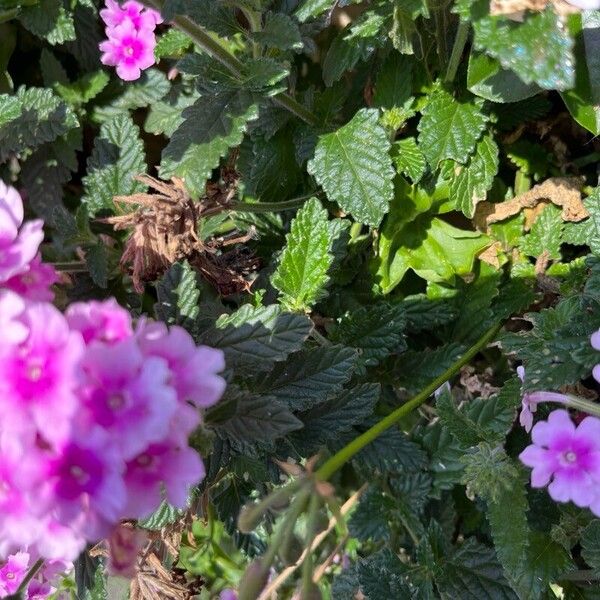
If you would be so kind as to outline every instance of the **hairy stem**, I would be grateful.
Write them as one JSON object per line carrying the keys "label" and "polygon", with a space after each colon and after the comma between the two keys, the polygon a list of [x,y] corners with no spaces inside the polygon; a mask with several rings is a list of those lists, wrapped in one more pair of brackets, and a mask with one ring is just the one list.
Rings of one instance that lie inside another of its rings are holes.
{"label": "hairy stem", "polygon": [[250,203],[238,202],[232,203],[225,208],[238,212],[259,213],[279,212],[299,208],[309,199],[314,196],[318,196],[318,194],[310,194],[280,202],[264,202]]}
{"label": "hairy stem", "polygon": [[30,569],[16,591],[14,595],[18,598],[26,591],[29,584],[43,565],[43,559],[38,559]]}
{"label": "hairy stem", "polygon": [[450,83],[453,81],[456,75],[468,37],[470,27],[469,23],[461,21],[459,23],[452,51],[449,61],[446,74],[444,80],[445,82]]}
{"label": "hairy stem", "polygon": [[384,432],[422,404],[443,384],[456,374],[482,349],[495,338],[503,325],[499,323],[492,327],[457,361],[433,381],[417,395],[353,440],[325,462],[315,473],[319,479],[326,480],[331,476],[361,450]]}
{"label": "hairy stem", "polygon": [[[235,76],[241,78],[245,65],[219,41],[210,35],[204,28],[185,16],[178,15],[172,20],[175,27],[187,34],[199,47],[229,70]],[[318,125],[319,121],[316,116],[287,93],[282,93],[271,98],[275,103],[285,108],[307,123],[314,126]],[[163,0],[142,0],[146,5],[161,12],[164,3]]]}

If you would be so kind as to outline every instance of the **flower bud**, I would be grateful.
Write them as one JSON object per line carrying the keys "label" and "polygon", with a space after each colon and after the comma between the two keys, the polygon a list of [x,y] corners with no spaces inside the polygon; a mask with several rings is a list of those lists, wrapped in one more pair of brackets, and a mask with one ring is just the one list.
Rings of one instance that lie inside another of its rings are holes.
{"label": "flower bud", "polygon": [[269,569],[263,565],[262,560],[254,560],[247,568],[239,584],[238,600],[256,600],[267,583],[269,573]]}

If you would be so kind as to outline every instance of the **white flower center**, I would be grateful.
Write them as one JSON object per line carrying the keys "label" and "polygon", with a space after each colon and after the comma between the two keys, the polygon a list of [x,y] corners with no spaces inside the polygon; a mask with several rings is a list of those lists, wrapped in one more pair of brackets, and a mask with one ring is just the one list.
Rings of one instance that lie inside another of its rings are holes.
{"label": "white flower center", "polygon": [[40,364],[36,362],[31,362],[27,368],[27,372],[26,376],[31,382],[35,382],[39,381],[42,375],[42,369]]}
{"label": "white flower center", "polygon": [[113,409],[119,409],[123,407],[125,403],[125,401],[122,395],[118,394],[111,396],[108,401],[109,406]]}
{"label": "white flower center", "polygon": [[89,479],[89,474],[84,471],[81,467],[77,465],[73,465],[70,469],[70,473],[77,482],[81,484],[85,484]]}
{"label": "white flower center", "polygon": [[125,49],[125,54],[128,56],[133,56],[134,52],[134,49],[130,46]]}
{"label": "white flower center", "polygon": [[564,458],[567,463],[571,464],[577,461],[577,457],[576,453],[572,451],[569,451],[564,454]]}

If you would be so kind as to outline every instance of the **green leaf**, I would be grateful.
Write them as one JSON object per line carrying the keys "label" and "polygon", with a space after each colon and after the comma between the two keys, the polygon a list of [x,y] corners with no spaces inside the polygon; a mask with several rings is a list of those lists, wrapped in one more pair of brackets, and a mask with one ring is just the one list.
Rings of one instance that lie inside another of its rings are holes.
{"label": "green leaf", "polygon": [[189,48],[193,45],[193,40],[185,33],[175,28],[171,28],[158,38],[156,46],[154,50],[155,58],[160,59],[165,57],[174,58],[182,57]]}
{"label": "green leaf", "polygon": [[197,94],[187,95],[183,93],[179,93],[174,97],[169,97],[155,103],[151,104],[144,126],[145,131],[156,135],[163,134],[170,137],[179,127],[184,121],[182,114],[185,109],[193,104],[198,98]]}
{"label": "green leaf", "polygon": [[344,384],[351,378],[358,356],[355,350],[341,346],[328,346],[308,349],[290,355],[286,361],[276,364],[274,369],[251,385],[251,390],[268,394],[285,403],[293,410],[306,410],[324,401],[327,397],[339,392]]}
{"label": "green leaf", "polygon": [[448,429],[461,445],[468,447],[472,446],[486,439],[486,431],[476,423],[470,419],[464,410],[460,410],[455,404],[454,400],[451,393],[448,389],[444,389],[437,397],[436,404],[437,413],[443,426]]}
{"label": "green leaf", "polygon": [[271,279],[272,284],[281,294],[281,304],[291,311],[309,311],[324,294],[324,289],[329,279],[327,273],[334,257],[330,252],[332,241],[329,235],[327,213],[316,198],[311,198],[298,212],[291,225],[291,231],[286,237],[286,245],[282,253],[276,270]]}
{"label": "green leaf", "polygon": [[202,335],[202,340],[213,347],[222,349],[225,353],[227,365],[231,367],[247,366],[253,368],[271,368],[274,362],[284,361],[290,353],[299,350],[312,329],[311,321],[304,315],[285,313],[276,305],[264,307],[254,307],[250,305],[244,305],[233,314],[220,317],[215,326]]}
{"label": "green leaf", "polygon": [[300,50],[303,46],[300,30],[296,22],[290,17],[283,13],[267,12],[263,29],[252,34],[253,39],[268,47],[273,47],[282,50]]}
{"label": "green leaf", "polygon": [[494,178],[497,173],[499,164],[498,147],[491,136],[485,135],[477,144],[474,153],[466,166],[457,165],[454,170],[450,185],[450,199],[455,202],[456,208],[469,218],[473,217],[478,202],[485,200],[487,191],[491,189]]}
{"label": "green leaf", "polygon": [[402,173],[411,179],[415,184],[419,182],[425,173],[427,166],[427,162],[422,152],[414,138],[405,138],[394,143],[392,151],[392,157],[395,165],[398,172]]}
{"label": "green leaf", "polygon": [[28,88],[21,87],[15,96],[0,95],[0,162],[4,161],[9,154],[22,152],[27,149],[34,148],[46,142],[52,141],[78,126],[78,120],[74,113],[51,90],[32,87]]}
{"label": "green leaf", "polygon": [[194,322],[198,316],[200,311],[199,307],[200,293],[197,282],[197,273],[186,260],[172,265],[157,285],[157,293],[158,301],[155,307],[157,318],[170,325],[180,325],[188,329],[192,328]]}
{"label": "green leaf", "polygon": [[243,71],[241,77],[241,84],[246,90],[253,91],[262,92],[269,96],[277,94],[281,91],[285,90],[286,86],[279,83],[289,75],[289,69],[275,59],[264,57],[262,58],[250,59],[245,62]]}
{"label": "green leaf", "polygon": [[582,554],[583,557],[589,566],[593,568],[598,573],[600,573],[600,520],[595,519],[584,530],[581,538]]}
{"label": "green leaf", "polygon": [[562,238],[564,242],[577,245],[587,245],[593,253],[600,254],[600,188],[596,186],[584,203],[584,204],[589,213],[589,217],[582,221],[576,223],[570,222],[564,224],[564,232]]}
{"label": "green leaf", "polygon": [[232,4],[227,5],[225,2],[212,0],[166,0],[161,10],[162,17],[167,22],[172,20],[177,15],[182,15],[187,16],[193,21],[220,35],[228,37],[240,33],[242,29],[236,20]]}
{"label": "green leaf", "polygon": [[86,263],[90,276],[95,284],[102,288],[106,288],[108,284],[108,257],[106,247],[102,242],[99,242],[91,246],[86,249],[85,257]]}
{"label": "green leaf", "polygon": [[242,140],[248,122],[258,117],[258,108],[251,94],[244,91],[234,90],[200,97],[194,104],[183,111],[184,121],[173,134],[168,145],[163,152],[159,173],[163,179],[169,179],[174,176],[184,178],[186,186],[192,195],[199,196],[204,193],[205,182],[219,162],[232,146],[238,145]]}
{"label": "green leaf", "polygon": [[90,73],[84,75],[79,79],[72,83],[68,82],[64,83],[60,82],[55,83],[54,88],[59,95],[68,103],[74,107],[78,107],[89,102],[102,92],[109,82],[109,75],[104,71],[98,71]]}
{"label": "green leaf", "polygon": [[521,246],[521,250],[529,256],[538,257],[546,250],[550,259],[558,260],[561,256],[560,251],[560,246],[562,242],[563,224],[560,208],[554,205],[548,205],[544,209],[538,216],[533,225],[529,234],[524,237]]}
{"label": "green leaf", "polygon": [[23,26],[32,33],[53,45],[59,44],[76,39],[75,28],[72,14],[66,10],[61,0],[40,0],[40,2],[32,6],[27,6],[23,7],[19,18]]}
{"label": "green leaf", "polygon": [[494,102],[509,103],[516,102],[533,96],[539,92],[540,88],[532,83],[526,84],[511,70],[502,68],[496,60],[484,54],[471,52],[469,60],[467,86],[472,93],[483,98]]}
{"label": "green leaf", "polygon": [[508,583],[502,574],[502,570],[495,556],[493,549],[482,545],[470,538],[444,563],[441,575],[436,578],[436,584],[443,597],[464,599],[517,600]]}
{"label": "green leaf", "polygon": [[348,27],[339,32],[330,45],[323,61],[322,70],[323,80],[327,87],[331,87],[336,81],[339,81],[346,71],[351,69],[367,54],[369,47],[368,43],[364,40],[360,38],[352,38]]}
{"label": "green leaf", "polygon": [[333,0],[304,0],[300,6],[296,11],[295,15],[301,22],[320,15],[327,10],[332,9],[335,3]]}
{"label": "green leaf", "polygon": [[406,324],[401,307],[381,304],[361,308],[344,317],[330,335],[330,340],[361,350],[360,362],[366,366],[374,366],[390,354],[402,352],[406,347],[404,339],[404,331]]}
{"label": "green leaf", "polygon": [[412,89],[412,80],[413,60],[409,57],[398,52],[392,51],[386,59],[379,70],[375,84],[375,90],[373,101],[374,106],[389,109],[396,107],[403,107],[408,99],[411,97]]}
{"label": "green leaf", "polygon": [[[349,123],[332,133],[321,136],[317,145],[314,158],[308,164],[308,169],[325,191],[328,197],[360,221],[376,227],[384,216],[393,197],[393,189],[392,180],[394,171],[389,153],[390,145],[385,131],[378,123],[378,110],[361,109]],[[370,140],[367,145],[364,140]]]}
{"label": "green leaf", "polygon": [[142,527],[143,529],[156,531],[161,529],[176,522],[181,518],[185,511],[175,507],[163,500],[159,507],[150,516],[138,521],[138,526]]}
{"label": "green leaf", "polygon": [[[471,19],[473,20],[474,42],[476,48],[497,59],[504,68],[511,69],[527,84],[534,82],[544,89],[566,90],[574,86],[574,69],[573,42],[560,18],[550,6],[543,11],[528,13],[522,24],[505,16],[491,16],[487,14],[489,7],[486,0],[475,0],[471,8]],[[540,38],[548,41],[544,45],[539,44]]]}
{"label": "green leaf", "polygon": [[395,504],[394,500],[388,496],[383,494],[378,488],[370,486],[361,498],[348,523],[349,532],[352,537],[356,538],[362,542],[366,542],[372,540],[376,542],[389,540],[391,533],[390,523],[394,522],[394,513]]}
{"label": "green leaf", "polygon": [[433,169],[437,168],[440,161],[447,159],[451,159],[462,164],[466,163],[468,158],[474,151],[477,143],[487,123],[488,117],[482,113],[479,106],[470,102],[460,102],[445,90],[439,89],[432,94],[428,103],[422,111],[422,117],[418,125],[419,135],[419,146]]}
{"label": "green leaf", "polygon": [[94,143],[94,148],[87,162],[87,175],[83,178],[84,194],[82,201],[86,206],[90,215],[94,215],[101,210],[114,210],[113,197],[119,195],[128,195],[145,190],[144,186],[133,179],[134,176],[145,172],[146,168],[143,143],[139,138],[139,129],[128,115],[122,114],[102,124],[99,134]]}
{"label": "green leaf", "polygon": [[358,579],[363,597],[367,600],[380,600],[386,598],[410,598],[412,594],[405,581],[402,564],[396,555],[386,547],[367,559],[360,561],[357,566]]}

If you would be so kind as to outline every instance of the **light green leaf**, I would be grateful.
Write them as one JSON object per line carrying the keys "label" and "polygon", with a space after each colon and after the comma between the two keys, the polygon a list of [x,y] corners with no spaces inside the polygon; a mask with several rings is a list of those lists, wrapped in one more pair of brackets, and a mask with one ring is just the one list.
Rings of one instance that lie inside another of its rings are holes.
{"label": "light green leaf", "polygon": [[521,246],[521,250],[529,256],[538,257],[546,250],[550,259],[560,259],[560,249],[564,224],[561,216],[561,212],[560,208],[554,205],[547,205],[532,225],[530,233],[524,237]]}
{"label": "light green leaf", "polygon": [[487,191],[491,188],[499,167],[498,148],[492,136],[486,135],[476,145],[475,152],[471,157],[467,165],[463,166],[457,165],[454,170],[450,185],[450,199],[456,204],[456,208],[461,211],[469,218],[473,217],[478,202],[485,200]]}
{"label": "light green leaf", "polygon": [[268,12],[262,30],[253,33],[253,38],[260,43],[268,47],[273,47],[282,50],[300,50],[303,46],[300,30],[296,22],[290,17],[283,13]]}
{"label": "light green leaf", "polygon": [[414,138],[405,138],[394,143],[392,150],[392,157],[397,170],[411,179],[415,184],[419,182],[425,173],[427,166],[427,162],[424,156]]}
{"label": "light green leaf", "polygon": [[155,58],[160,59],[165,57],[176,58],[183,56],[186,51],[193,45],[193,40],[185,33],[175,28],[172,28],[158,38],[156,46],[154,50]]}
{"label": "light green leaf", "polygon": [[489,117],[481,112],[480,107],[473,103],[459,102],[444,90],[439,89],[433,93],[428,103],[422,111],[422,117],[418,125],[420,147],[432,168],[436,168],[441,160],[450,158],[462,164],[466,163],[483,131]]}
{"label": "light green leaf", "polygon": [[72,14],[66,10],[61,0],[40,0],[40,2],[32,6],[27,6],[23,7],[19,18],[24,27],[32,33],[53,45],[59,44],[76,39],[74,22]]}
{"label": "light green leaf", "polygon": [[163,501],[154,513],[144,519],[138,521],[138,526],[144,529],[156,531],[161,529],[178,521],[183,515],[185,511],[175,507],[163,500]]}
{"label": "light green leaf", "polygon": [[204,193],[205,182],[219,162],[232,146],[238,145],[242,140],[248,122],[258,117],[258,108],[252,96],[245,91],[233,90],[211,95],[200,97],[194,104],[183,111],[184,121],[173,134],[169,143],[163,152],[159,173],[163,179],[169,179],[175,175],[185,179],[186,186],[192,195],[199,196]]}
{"label": "light green leaf", "polygon": [[109,75],[104,71],[98,70],[98,71],[86,74],[74,82],[63,83],[59,81],[54,84],[54,89],[66,102],[75,107],[85,104],[102,92],[109,82]]}
{"label": "light green leaf", "polygon": [[302,22],[312,17],[316,17],[328,10],[333,8],[336,3],[332,0],[304,0],[304,1],[297,10],[295,16]]}
{"label": "light green leaf", "polygon": [[324,294],[324,290],[329,278],[327,273],[334,257],[330,253],[332,241],[329,235],[327,213],[316,198],[311,198],[298,212],[291,225],[291,231],[286,237],[286,245],[280,258],[278,266],[271,280],[273,286],[280,291],[282,305],[292,311],[308,311]]}
{"label": "light green leaf", "polygon": [[590,567],[591,567],[598,573],[600,573],[600,520],[595,519],[584,530],[581,538],[582,554],[583,557]]}
{"label": "light green leaf", "polygon": [[186,260],[172,265],[157,285],[157,293],[158,301],[155,307],[157,317],[162,321],[170,325],[180,325],[188,329],[192,327],[195,320],[199,314],[199,307],[200,291],[197,284],[197,273]]}
{"label": "light green leaf", "polygon": [[286,85],[279,83],[289,75],[289,68],[272,58],[264,57],[262,58],[250,59],[245,62],[242,74],[242,85],[247,90],[266,93],[269,97],[284,90]]}
{"label": "light green leaf", "polygon": [[570,222],[564,224],[564,228],[563,241],[575,245],[587,245],[593,253],[600,254],[600,188],[596,187],[584,202],[584,204],[589,213],[589,217],[582,221],[576,223]]}
{"label": "light green leaf", "polygon": [[93,150],[87,164],[87,175],[83,178],[84,194],[82,201],[87,207],[90,217],[102,209],[114,210],[113,197],[117,195],[128,195],[144,190],[144,186],[132,178],[136,175],[145,173],[146,167],[143,144],[139,137],[139,129],[128,115],[122,114],[102,124],[99,134],[95,141]]}
{"label": "light green leaf", "polygon": [[184,121],[182,114],[185,109],[193,104],[198,98],[197,94],[188,95],[180,93],[173,98],[169,97],[155,103],[151,103],[144,127],[145,131],[156,135],[163,134],[170,137]]}
{"label": "light green leaf", "polygon": [[392,180],[394,171],[389,153],[390,146],[385,130],[378,124],[378,110],[361,109],[349,123],[332,133],[321,136],[317,145],[314,158],[308,164],[308,170],[314,176],[330,198],[360,221],[376,227],[384,216],[393,197],[393,187]]}

